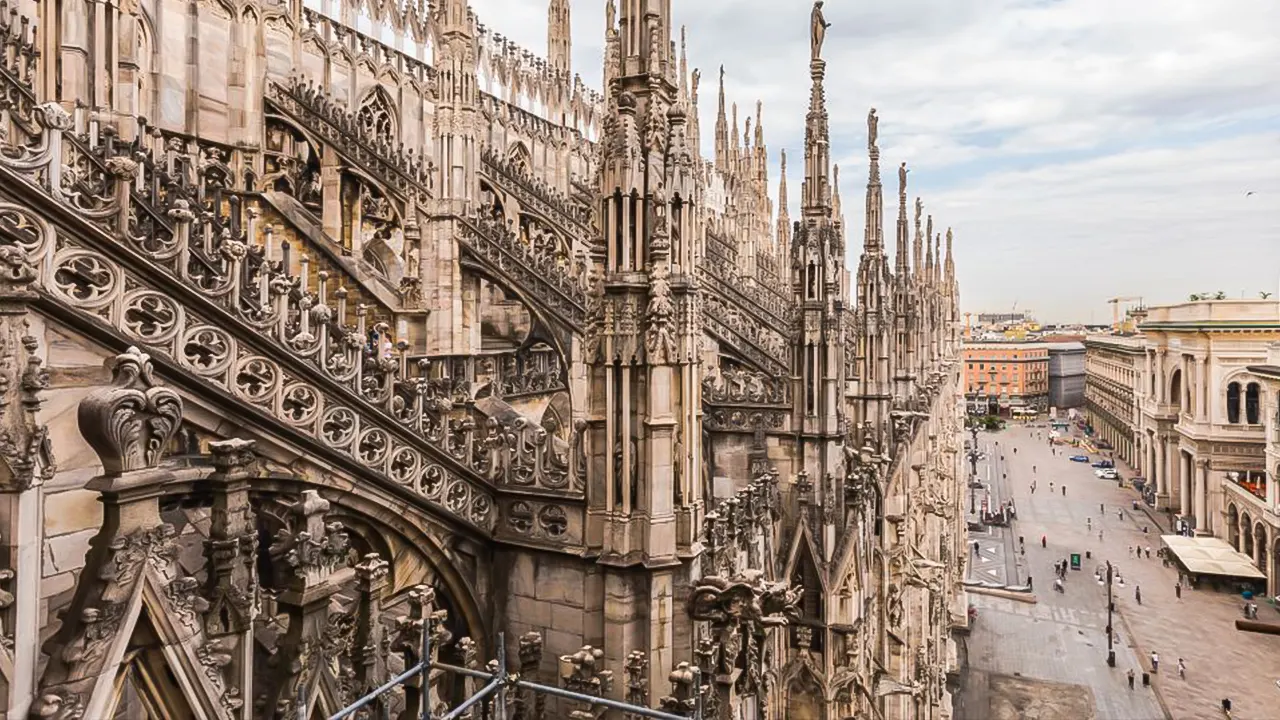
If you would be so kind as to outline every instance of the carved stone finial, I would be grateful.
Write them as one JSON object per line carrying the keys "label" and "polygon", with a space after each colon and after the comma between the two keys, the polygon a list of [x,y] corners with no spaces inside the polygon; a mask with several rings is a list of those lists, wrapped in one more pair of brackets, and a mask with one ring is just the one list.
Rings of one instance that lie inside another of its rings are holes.
{"label": "carved stone finial", "polygon": [[108,360],[105,365],[112,371],[112,386],[94,391],[84,398],[78,409],[78,426],[83,436],[98,455],[107,476],[157,466],[163,458],[170,440],[177,431],[183,412],[182,402],[176,391],[156,384],[149,356],[134,346],[124,353]]}
{"label": "carved stone finial", "polygon": [[214,467],[223,472],[229,472],[237,470],[245,471],[250,469],[257,461],[257,456],[254,450],[256,441],[239,438],[231,438],[229,439],[209,443],[209,449],[212,455]]}

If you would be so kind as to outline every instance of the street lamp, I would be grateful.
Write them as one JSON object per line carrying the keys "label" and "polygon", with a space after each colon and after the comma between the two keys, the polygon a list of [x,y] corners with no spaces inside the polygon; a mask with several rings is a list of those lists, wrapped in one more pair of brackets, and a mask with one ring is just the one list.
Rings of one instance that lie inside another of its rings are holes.
{"label": "street lamp", "polygon": [[1113,575],[1113,568],[1111,563],[1108,559],[1107,564],[1107,576],[1108,618],[1106,627],[1108,648],[1107,661],[1108,666],[1114,668],[1116,664],[1116,658],[1113,645],[1114,635],[1112,621],[1113,623],[1113,611],[1114,607],[1112,583]]}

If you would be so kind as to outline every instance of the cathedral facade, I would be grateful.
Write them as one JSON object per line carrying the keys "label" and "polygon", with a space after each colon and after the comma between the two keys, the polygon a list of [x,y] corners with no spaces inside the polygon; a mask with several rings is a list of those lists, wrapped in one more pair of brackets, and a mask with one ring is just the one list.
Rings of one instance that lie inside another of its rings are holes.
{"label": "cathedral facade", "polygon": [[[798,220],[788,217],[787,157],[775,202],[760,103],[741,127],[720,75],[712,159],[701,158],[700,71],[689,68],[669,0],[608,0],[602,89],[591,88],[572,71],[569,0],[549,0],[546,53],[527,51],[483,24],[464,0],[0,0],[0,716],[76,720],[158,718],[325,718],[424,661],[434,668],[384,693],[356,717],[442,717],[486,683],[455,668],[498,673],[684,717],[749,719],[948,718],[957,670],[954,634],[966,631],[958,302],[951,236],[908,199],[906,163],[898,166],[898,214],[892,259],[885,239],[877,113],[868,114],[866,221],[859,264],[853,270],[829,136],[822,2],[810,14],[811,61]],[[507,685],[476,717],[623,717],[626,712]]]}

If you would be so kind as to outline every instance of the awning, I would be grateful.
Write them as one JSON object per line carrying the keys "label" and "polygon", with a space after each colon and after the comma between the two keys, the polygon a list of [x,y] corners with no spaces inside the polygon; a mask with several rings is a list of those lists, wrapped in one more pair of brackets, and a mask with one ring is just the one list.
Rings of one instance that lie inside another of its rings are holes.
{"label": "awning", "polygon": [[1266,575],[1256,567],[1248,556],[1237,551],[1224,541],[1215,537],[1188,537],[1177,535],[1162,535],[1161,539],[1182,565],[1191,573],[1245,578],[1266,579]]}

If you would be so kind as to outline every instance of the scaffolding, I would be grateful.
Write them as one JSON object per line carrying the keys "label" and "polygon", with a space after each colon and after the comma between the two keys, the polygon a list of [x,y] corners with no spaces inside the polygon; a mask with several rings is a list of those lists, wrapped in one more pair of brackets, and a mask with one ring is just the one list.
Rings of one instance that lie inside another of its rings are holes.
{"label": "scaffolding", "polygon": [[[416,680],[420,693],[420,720],[460,720],[471,717],[471,710],[492,698],[491,707],[482,716],[491,720],[510,720],[508,713],[508,693],[513,690],[525,690],[533,693],[554,696],[586,704],[589,710],[597,707],[625,712],[629,717],[663,720],[704,720],[703,705],[704,692],[700,669],[693,667],[693,698],[683,702],[691,714],[680,715],[548,685],[521,680],[518,673],[509,672],[506,660],[505,633],[498,633],[496,667],[493,673],[431,661],[430,632],[423,631],[421,661],[353,703],[332,715],[327,720],[345,720],[356,717],[356,713],[373,707],[379,698],[396,688]],[[483,681],[484,686],[441,717],[433,717],[429,702],[430,674],[433,669]],[[377,702],[378,720],[391,720],[390,704]],[[297,720],[308,720],[306,698],[299,698]]]}

